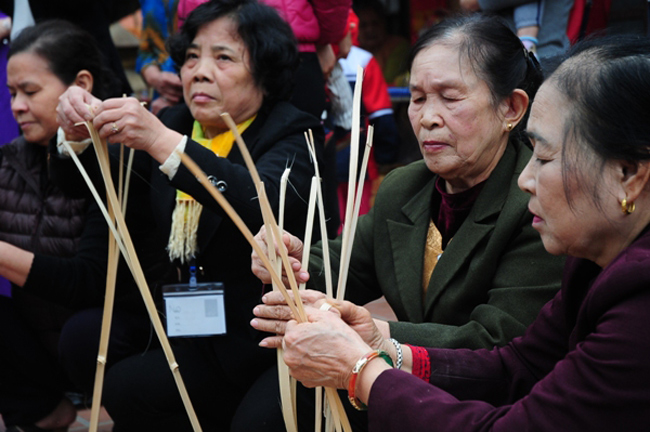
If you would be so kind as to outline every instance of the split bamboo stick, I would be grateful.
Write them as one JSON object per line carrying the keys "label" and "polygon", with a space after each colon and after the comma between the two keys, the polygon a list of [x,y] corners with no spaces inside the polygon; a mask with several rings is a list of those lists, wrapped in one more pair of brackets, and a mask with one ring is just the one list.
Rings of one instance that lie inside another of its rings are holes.
{"label": "split bamboo stick", "polygon": [[[91,122],[85,122],[91,134],[92,141],[100,163],[100,169],[106,185],[107,198],[113,211],[117,224],[118,235],[122,238],[126,251],[127,262],[131,263],[130,267],[142,296],[147,310],[168,362],[194,431],[202,431],[181,376],[180,371],[159,316],[141,267],[116,196],[115,189],[111,175],[106,142],[100,138]],[[106,326],[103,322],[102,327]]]}

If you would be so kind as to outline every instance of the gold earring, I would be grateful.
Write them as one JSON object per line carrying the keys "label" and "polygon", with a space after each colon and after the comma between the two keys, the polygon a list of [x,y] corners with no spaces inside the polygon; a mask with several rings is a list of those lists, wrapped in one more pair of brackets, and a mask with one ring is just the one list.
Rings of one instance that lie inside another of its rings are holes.
{"label": "gold earring", "polygon": [[512,130],[514,127],[512,123],[507,123],[506,129],[508,132],[512,131]]}
{"label": "gold earring", "polygon": [[621,208],[623,213],[627,215],[632,214],[635,210],[635,203],[633,202],[628,202],[626,198],[624,198],[621,203]]}

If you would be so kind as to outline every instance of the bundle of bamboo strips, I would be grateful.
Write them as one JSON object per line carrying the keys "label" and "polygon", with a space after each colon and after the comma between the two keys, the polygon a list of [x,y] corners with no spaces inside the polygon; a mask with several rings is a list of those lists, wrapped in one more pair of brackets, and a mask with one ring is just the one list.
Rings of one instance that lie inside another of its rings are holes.
{"label": "bundle of bamboo strips", "polygon": [[[296,281],[288,262],[287,252],[282,241],[282,226],[275,223],[274,216],[264,190],[264,185],[259,176],[246,146],[238,132],[235,123],[225,112],[222,116],[234,135],[237,144],[258,190],[259,198],[267,233],[268,257],[251,239],[252,235],[245,235],[271,275],[273,282],[273,289],[282,291],[287,302],[298,322],[303,322],[307,319],[302,308],[302,303],[296,289]],[[348,269],[364,183],[365,175],[373,137],[373,128],[369,127],[358,183],[356,184],[359,146],[361,92],[364,71],[359,66],[353,101],[353,117],[348,195],[337,293],[338,300],[344,298]],[[302,266],[306,268],[308,264],[315,202],[318,199],[319,217],[325,266],[326,294],[332,299],[333,294],[322,192],[314,141],[311,130],[304,134],[314,165],[315,175],[312,181],[304,241]],[[290,378],[287,368],[282,359],[282,350],[278,349],[278,371],[283,415],[288,432],[297,431],[297,419],[295,399],[295,382]],[[341,401],[335,389],[327,388],[325,392],[328,404],[325,410],[332,415],[326,415],[326,430],[352,431]],[[322,424],[322,388],[316,388],[316,410],[315,431],[320,432]],[[280,278],[281,270],[273,244],[277,245],[294,300],[290,298]],[[283,221],[284,207],[284,192],[287,182],[281,182],[279,220]],[[198,178],[201,174],[186,164]],[[216,198],[220,195],[216,189],[211,194]],[[221,197],[217,199],[220,203],[226,199]],[[226,212],[235,220],[235,215]],[[207,188],[209,183],[202,182]],[[244,227],[237,226],[244,232]],[[189,158],[183,157],[183,162]]]}
{"label": "bundle of bamboo strips", "polygon": [[[125,222],[124,215],[126,208],[126,200],[128,187],[128,172],[126,186],[123,181],[122,165],[123,149],[121,153],[119,183],[121,196],[117,196],[111,174],[106,141],[101,139],[91,122],[84,122],[90,133],[104,182],[107,196],[108,210],[104,205],[87,173],[77,158],[71,148],[67,149],[79,168],[95,199],[102,210],[110,230],[109,247],[105,301],[99,348],[89,431],[96,432],[98,427],[101,398],[113,307],[114,303],[115,282],[120,251],[133,275],[144,301],[147,310],[166,357],[194,431],[201,431],[200,425],[181,376],[179,366],[176,361],[146,281]],[[132,153],[129,160],[129,166],[132,162]]]}

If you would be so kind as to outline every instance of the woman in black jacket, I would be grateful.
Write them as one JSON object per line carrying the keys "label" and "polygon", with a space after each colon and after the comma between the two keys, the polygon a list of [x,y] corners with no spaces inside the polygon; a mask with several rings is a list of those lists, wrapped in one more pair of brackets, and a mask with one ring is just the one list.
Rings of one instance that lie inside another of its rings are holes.
{"label": "woman in black jacket", "polygon": [[[318,141],[323,139],[319,121],[287,103],[298,57],[295,39],[289,26],[273,9],[252,1],[223,1],[201,4],[187,19],[180,34],[168,42],[170,54],[180,69],[185,103],[162,111],[158,119],[132,98],[99,100],[78,89],[68,91],[57,109],[68,140],[79,141],[87,136],[85,130],[73,125],[82,120],[91,120],[101,136],[112,142],[121,142],[135,150],[136,176],[145,180],[150,189],[129,195],[140,214],[127,210],[127,221],[139,254],[146,254],[142,267],[157,265],[165,269],[147,281],[159,300],[159,286],[164,283],[187,284],[195,267],[198,282],[224,284],[226,334],[173,341],[174,352],[191,399],[204,430],[226,430],[238,402],[258,375],[273,363],[275,355],[258,348],[260,334],[249,327],[253,306],[258,302],[264,287],[250,271],[250,247],[229,217],[180,162],[174,152],[182,151],[193,159],[223,193],[253,233],[261,227],[262,219],[256,188],[221,114],[227,111],[239,127],[276,215],[279,207],[280,179],[286,167],[291,167],[286,200],[285,228],[305,231],[309,184],[314,171],[302,133],[312,128]],[[120,361],[110,350],[103,402],[115,423],[115,431],[139,430],[182,431],[191,427],[162,351],[134,346],[133,356]],[[70,343],[62,347],[66,366],[80,385],[91,389],[101,313],[97,308],[75,317],[68,325]],[[198,226],[187,222],[181,231],[175,214],[199,210]],[[149,332],[147,322],[139,329]],[[84,152],[80,157],[94,160]]]}
{"label": "woman in black jacket", "polygon": [[101,304],[103,299],[103,286],[107,232],[98,209],[84,199],[68,196],[51,182],[47,167],[47,144],[57,133],[56,107],[59,96],[72,86],[91,92],[98,97],[108,97],[112,86],[111,73],[102,66],[100,52],[86,32],[65,21],[48,21],[25,29],[12,43],[8,56],[7,83],[11,96],[12,113],[22,130],[22,135],[0,149],[0,276],[11,283],[11,290],[0,297],[0,412],[9,430],[57,430],[65,428],[75,420],[76,413],[72,403],[63,394],[72,387],[57,360],[57,344],[63,323],[75,310]]}

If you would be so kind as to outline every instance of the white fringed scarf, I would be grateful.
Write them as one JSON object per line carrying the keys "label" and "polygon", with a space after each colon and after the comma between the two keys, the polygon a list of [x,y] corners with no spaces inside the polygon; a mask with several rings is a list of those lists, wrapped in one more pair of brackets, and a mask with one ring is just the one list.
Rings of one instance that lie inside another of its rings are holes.
{"label": "white fringed scarf", "polygon": [[[188,262],[195,257],[197,246],[197,232],[203,206],[191,196],[177,189],[175,208],[172,215],[171,230],[167,248],[169,253],[170,260],[178,259],[183,263]],[[227,157],[234,145],[234,134],[229,130],[211,139],[205,137],[204,128],[195,120],[191,139],[210,149],[219,157]],[[238,132],[242,134],[254,120],[256,116],[253,117],[237,125]]]}

